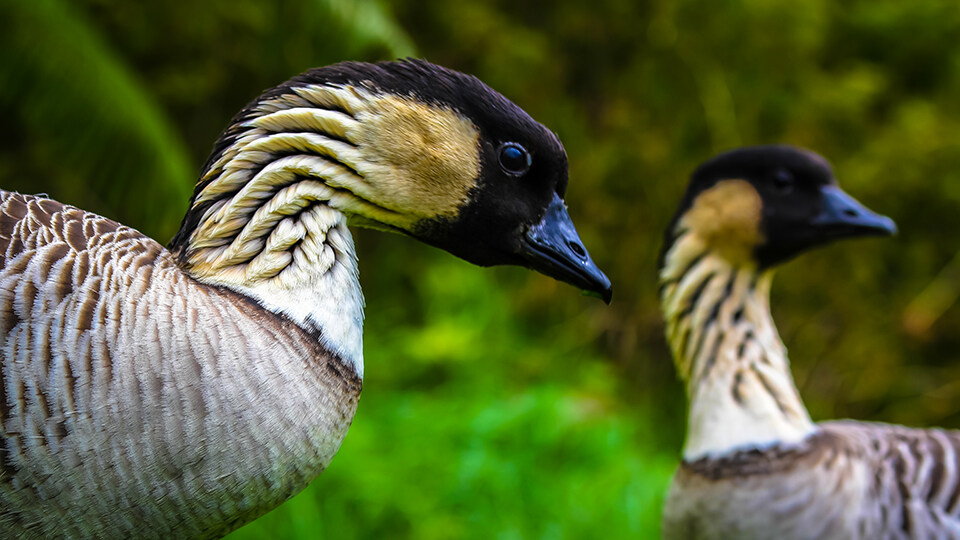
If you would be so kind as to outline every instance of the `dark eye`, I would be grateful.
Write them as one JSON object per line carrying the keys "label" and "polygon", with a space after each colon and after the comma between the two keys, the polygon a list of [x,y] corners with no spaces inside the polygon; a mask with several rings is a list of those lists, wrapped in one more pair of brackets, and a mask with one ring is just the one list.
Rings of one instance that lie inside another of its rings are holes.
{"label": "dark eye", "polygon": [[779,169],[775,174],[773,179],[774,185],[778,192],[785,194],[791,192],[794,186],[795,180],[793,175],[789,170],[783,169]]}
{"label": "dark eye", "polygon": [[528,151],[524,147],[519,144],[511,142],[507,142],[500,147],[499,156],[499,163],[503,171],[510,175],[516,176],[520,176],[526,173],[529,169],[531,165],[531,157]]}

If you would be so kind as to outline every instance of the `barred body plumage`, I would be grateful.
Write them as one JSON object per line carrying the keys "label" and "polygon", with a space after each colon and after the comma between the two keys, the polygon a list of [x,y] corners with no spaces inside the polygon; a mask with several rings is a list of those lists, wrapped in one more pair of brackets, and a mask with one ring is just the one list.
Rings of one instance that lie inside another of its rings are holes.
{"label": "barred body plumage", "polygon": [[[351,422],[362,384],[349,365],[322,347],[318,339],[282,315],[261,308],[229,289],[204,285],[183,273],[169,252],[153,240],[112,221],[48,199],[3,192],[0,196],[0,313],[3,362],[0,366],[0,430],[0,528],[34,537],[93,537],[110,530],[112,536],[212,536],[232,530],[300,490],[330,462]],[[230,485],[211,481],[229,477]]]}

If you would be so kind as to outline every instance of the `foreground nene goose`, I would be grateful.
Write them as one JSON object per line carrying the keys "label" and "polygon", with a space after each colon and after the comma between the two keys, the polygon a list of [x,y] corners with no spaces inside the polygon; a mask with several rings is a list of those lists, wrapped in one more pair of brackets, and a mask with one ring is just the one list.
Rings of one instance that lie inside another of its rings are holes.
{"label": "foreground nene goose", "polygon": [[660,276],[667,337],[689,397],[689,417],[683,460],[675,476],[664,511],[663,533],[669,539],[801,539],[960,538],[960,432],[912,429],[900,426],[843,421],[814,424],[803,406],[789,371],[786,354],[771,317],[768,298],[774,267],[804,251],[836,239],[895,232],[893,222],[866,209],[839,189],[827,162],[815,154],[790,147],[770,146],[741,149],[716,157],[698,168],[666,237]]}
{"label": "foreground nene goose", "polygon": [[409,235],[480,265],[523,264],[609,299],[610,285],[582,247],[562,200],[567,183],[567,162],[562,146],[552,133],[477,79],[420,61],[375,64],[346,63],[309,71],[263,94],[237,115],[215,145],[171,250],[118,223],[48,199],[4,192],[0,196],[0,427],[0,530],[3,537],[209,537],[222,535],[259,516],[300,491],[326,467],[337,450],[354,415],[362,379],[362,298],[348,221]]}

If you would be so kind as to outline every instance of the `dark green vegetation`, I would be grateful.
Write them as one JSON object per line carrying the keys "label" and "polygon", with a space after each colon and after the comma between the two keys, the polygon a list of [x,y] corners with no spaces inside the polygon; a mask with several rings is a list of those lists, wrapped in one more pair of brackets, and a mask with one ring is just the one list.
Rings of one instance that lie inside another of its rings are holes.
{"label": "dark green vegetation", "polygon": [[782,271],[771,300],[803,395],[815,419],[844,417],[960,428],[960,138],[960,4],[933,0],[747,1],[719,4],[710,0],[510,2],[291,0],[281,3],[246,0],[139,2],[112,0],[0,0],[0,186],[42,193],[125,222],[165,242],[177,229],[193,180],[217,134],[235,112],[262,90],[310,67],[345,59],[374,60],[414,54],[481,77],[558,133],[571,157],[570,211],[589,251],[615,284],[611,307],[541,276],[515,268],[478,269],[406,238],[358,230],[362,280],[368,300],[365,391],[354,426],[328,472],[296,499],[233,536],[357,538],[539,538],[648,537],[656,535],[660,501],[682,441],[684,404],[662,336],[654,273],[661,236],[695,164],[718,151],[742,144],[785,142],[812,148],[831,160],[847,192],[897,221],[902,233],[893,239],[860,241],[810,254]]}

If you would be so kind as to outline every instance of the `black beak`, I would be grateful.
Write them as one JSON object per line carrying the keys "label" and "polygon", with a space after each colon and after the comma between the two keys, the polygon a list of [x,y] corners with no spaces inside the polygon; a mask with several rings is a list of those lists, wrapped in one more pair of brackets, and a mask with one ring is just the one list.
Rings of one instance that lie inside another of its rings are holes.
{"label": "black beak", "polygon": [[519,253],[526,261],[530,268],[549,276],[572,285],[599,297],[609,304],[612,294],[611,282],[595,264],[584,247],[559,195],[555,194],[542,220],[529,228],[522,239]]}
{"label": "black beak", "polygon": [[896,234],[897,228],[893,220],[888,217],[877,214],[868,209],[835,185],[828,185],[821,188],[821,193],[823,204],[821,212],[810,222],[826,240],[862,236],[884,236]]}

